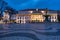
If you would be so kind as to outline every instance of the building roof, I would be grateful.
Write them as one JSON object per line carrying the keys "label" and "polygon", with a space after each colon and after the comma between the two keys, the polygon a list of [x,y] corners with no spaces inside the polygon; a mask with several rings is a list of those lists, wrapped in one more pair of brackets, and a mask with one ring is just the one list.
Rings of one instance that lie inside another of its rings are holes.
{"label": "building roof", "polygon": [[33,11],[33,13],[41,13],[41,11],[47,11],[45,12],[50,14],[55,13],[60,14],[60,10],[58,13],[58,10],[54,10],[44,9],[26,9],[25,10],[21,10],[17,11],[21,13],[19,14],[29,14],[29,11]]}
{"label": "building roof", "polygon": [[58,14],[57,11],[52,10],[54,11],[50,10],[46,13],[51,14]]}
{"label": "building roof", "polygon": [[21,14],[29,14],[31,10],[32,11],[34,12],[32,13],[41,13],[41,10],[45,10],[44,11],[47,9],[28,9],[24,10],[19,10],[18,13]]}
{"label": "building roof", "polygon": [[18,10],[21,11],[34,11],[39,10],[37,11],[42,10],[47,10],[45,9],[26,9],[24,10]]}

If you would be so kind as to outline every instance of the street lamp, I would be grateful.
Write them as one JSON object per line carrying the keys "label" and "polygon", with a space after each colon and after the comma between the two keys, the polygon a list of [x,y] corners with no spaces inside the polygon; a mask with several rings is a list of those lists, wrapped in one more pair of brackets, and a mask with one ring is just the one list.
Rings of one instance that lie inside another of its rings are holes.
{"label": "street lamp", "polygon": [[33,13],[33,11],[28,11],[31,13]]}

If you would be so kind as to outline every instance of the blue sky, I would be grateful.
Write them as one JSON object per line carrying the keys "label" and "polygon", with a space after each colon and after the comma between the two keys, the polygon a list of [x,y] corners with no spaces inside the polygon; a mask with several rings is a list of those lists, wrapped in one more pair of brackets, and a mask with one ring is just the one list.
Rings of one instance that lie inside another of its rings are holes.
{"label": "blue sky", "polygon": [[60,10],[60,0],[3,0],[5,1],[9,4],[8,5],[17,10],[21,10],[24,9],[22,10],[27,9],[40,8],[38,9],[42,8],[46,8],[54,10]]}

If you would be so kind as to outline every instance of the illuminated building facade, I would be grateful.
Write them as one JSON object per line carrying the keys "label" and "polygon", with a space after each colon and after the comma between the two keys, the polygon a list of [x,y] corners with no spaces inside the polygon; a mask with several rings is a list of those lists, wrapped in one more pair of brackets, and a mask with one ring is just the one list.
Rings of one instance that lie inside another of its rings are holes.
{"label": "illuminated building facade", "polygon": [[30,14],[16,14],[16,23],[25,23],[30,20]]}
{"label": "illuminated building facade", "polygon": [[52,22],[58,22],[58,15],[57,11],[48,11],[47,14],[48,16],[49,14],[48,19]]}
{"label": "illuminated building facade", "polygon": [[34,13],[36,14],[31,14],[30,19],[31,17],[30,21],[33,22],[44,22],[45,18],[42,14],[38,13]]}

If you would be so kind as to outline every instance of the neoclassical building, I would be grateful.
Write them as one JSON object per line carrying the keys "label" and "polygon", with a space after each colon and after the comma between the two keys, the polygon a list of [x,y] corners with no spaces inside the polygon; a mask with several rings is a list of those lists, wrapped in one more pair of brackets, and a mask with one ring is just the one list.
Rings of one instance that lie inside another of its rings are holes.
{"label": "neoclassical building", "polygon": [[31,10],[26,10],[18,11],[18,15],[17,13],[15,19],[16,17],[16,23],[21,23],[34,22],[45,22],[46,20],[46,16],[48,15],[47,19],[49,20],[47,21],[54,22],[58,22],[58,15],[57,11],[53,10],[48,10],[48,11],[44,9],[43,10],[41,9],[29,9]]}

